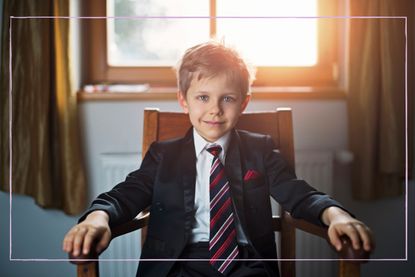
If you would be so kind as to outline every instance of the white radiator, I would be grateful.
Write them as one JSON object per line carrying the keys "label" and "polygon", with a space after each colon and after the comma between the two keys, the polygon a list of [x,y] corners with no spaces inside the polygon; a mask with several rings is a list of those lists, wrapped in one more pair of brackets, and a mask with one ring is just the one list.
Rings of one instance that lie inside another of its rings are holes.
{"label": "white radiator", "polygon": [[[102,261],[100,264],[100,276],[135,276],[138,261],[129,261],[115,262],[110,260],[129,259],[138,259],[140,255],[141,235],[140,230],[133,233],[119,237],[112,241],[109,247],[101,256]],[[316,188],[328,194],[332,194],[332,171],[333,157],[331,152],[327,151],[298,151],[296,154],[296,171],[298,178],[306,180]],[[104,184],[98,189],[101,191],[106,191],[110,189],[119,182],[123,181],[128,173],[138,168],[141,160],[140,154],[122,153],[101,154],[102,168],[102,173],[104,176]],[[324,240],[311,236],[300,231],[297,231],[297,246],[296,251],[298,259],[323,259],[334,258],[331,251]],[[329,276],[334,276],[335,268],[333,262],[299,261],[296,264],[297,272],[297,276],[302,277],[311,277],[316,276],[320,277]]]}
{"label": "white radiator", "polygon": [[[333,154],[329,151],[298,151],[296,154],[296,173],[298,178],[305,180],[318,190],[326,193],[332,196],[333,190]],[[301,231],[296,231],[296,258],[303,259],[331,259],[336,258],[333,252],[329,247],[326,241],[318,237],[307,234]],[[326,277],[336,276],[336,263],[328,261],[298,261],[296,264],[297,276],[300,277]]]}
{"label": "white radiator", "polygon": [[[138,262],[141,252],[141,231],[136,231],[131,233],[121,236],[113,240],[108,248],[100,257],[100,265],[99,269],[101,277],[135,276],[137,270]],[[137,169],[141,163],[141,156],[137,153],[110,153],[106,154],[101,154],[101,160],[103,179],[103,184],[100,184],[100,188],[101,192],[108,191],[120,182],[125,180],[127,174]],[[120,260],[125,259],[131,261],[112,261],[115,260]]]}

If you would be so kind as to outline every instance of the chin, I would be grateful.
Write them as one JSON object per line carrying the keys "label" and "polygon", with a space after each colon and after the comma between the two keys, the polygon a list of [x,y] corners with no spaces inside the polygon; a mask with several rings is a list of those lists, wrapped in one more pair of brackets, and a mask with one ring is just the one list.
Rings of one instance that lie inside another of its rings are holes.
{"label": "chin", "polygon": [[220,138],[220,135],[219,137],[217,136],[207,135],[204,137],[207,141],[212,142],[214,142]]}

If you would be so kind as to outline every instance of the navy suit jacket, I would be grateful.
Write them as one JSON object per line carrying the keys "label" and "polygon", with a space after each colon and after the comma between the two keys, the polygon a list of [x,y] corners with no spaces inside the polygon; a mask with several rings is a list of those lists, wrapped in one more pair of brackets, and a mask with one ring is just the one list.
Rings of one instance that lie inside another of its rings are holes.
{"label": "navy suit jacket", "polygon": [[[95,199],[90,208],[81,219],[94,210],[104,210],[109,214],[110,226],[121,224],[130,220],[143,210],[150,206],[150,216],[147,236],[142,250],[141,259],[177,259],[189,241],[195,220],[195,209],[194,205],[196,174],[196,158],[192,130],[189,130],[185,137],[162,142],[154,142],[145,156],[139,169],[129,174],[124,182],[120,183],[110,191],[102,194]],[[317,191],[305,182],[297,179],[292,169],[290,169],[274,145],[270,136],[232,129],[231,139],[225,162],[225,170],[230,186],[234,210],[247,237],[249,243],[260,257],[266,259],[277,259],[274,233],[272,229],[270,195],[294,217],[300,218],[321,225],[320,216],[323,210],[330,206],[342,206],[327,195]],[[166,276],[173,265],[174,261],[157,262],[153,261],[140,261],[137,276]],[[265,266],[271,276],[278,276],[277,262],[265,262]],[[244,176],[249,169],[258,172],[255,179],[244,181]]]}

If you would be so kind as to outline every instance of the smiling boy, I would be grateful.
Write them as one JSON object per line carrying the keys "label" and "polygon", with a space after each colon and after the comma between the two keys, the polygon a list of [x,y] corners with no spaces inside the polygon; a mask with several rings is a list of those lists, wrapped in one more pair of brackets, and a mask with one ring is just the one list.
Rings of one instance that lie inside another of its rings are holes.
{"label": "smiling boy", "polygon": [[327,225],[331,243],[340,250],[340,235],[348,235],[356,249],[362,247],[368,251],[373,247],[371,233],[366,225],[352,217],[339,203],[296,178],[274,146],[269,136],[251,133],[234,129],[239,117],[248,105],[250,98],[250,86],[253,76],[246,64],[235,51],[219,43],[209,42],[188,49],[183,57],[177,73],[179,86],[178,99],[180,105],[189,116],[192,127],[183,138],[152,144],[139,169],[129,174],[125,180],[110,191],[99,196],[80,220],[66,235],[63,244],[63,250],[76,256],[89,253],[93,241],[97,241],[97,253],[107,247],[111,236],[110,227],[130,220],[150,205],[150,217],[147,237],[142,250],[141,259],[169,259],[162,261],[140,261],[137,276],[278,276],[277,262],[262,262],[261,259],[277,259],[276,250],[271,221],[271,209],[269,196],[275,198],[292,216],[305,219],[316,224]]}
{"label": "smiling boy", "polygon": [[183,109],[189,116],[192,125],[199,135],[209,142],[215,142],[233,129],[237,122],[241,113],[245,110],[250,98],[249,95],[243,95],[230,84],[226,75],[222,74],[216,77],[197,79],[193,79],[186,94],[182,93],[178,93],[179,102]]}

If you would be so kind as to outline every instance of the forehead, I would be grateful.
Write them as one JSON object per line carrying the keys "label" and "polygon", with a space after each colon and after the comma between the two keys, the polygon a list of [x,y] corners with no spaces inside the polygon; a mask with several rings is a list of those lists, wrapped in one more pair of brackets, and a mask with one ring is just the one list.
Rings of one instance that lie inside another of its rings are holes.
{"label": "forehead", "polygon": [[189,90],[196,91],[215,92],[213,91],[232,92],[239,92],[238,85],[233,82],[231,78],[224,73],[220,73],[212,76],[203,77],[199,72],[192,80],[190,84]]}

